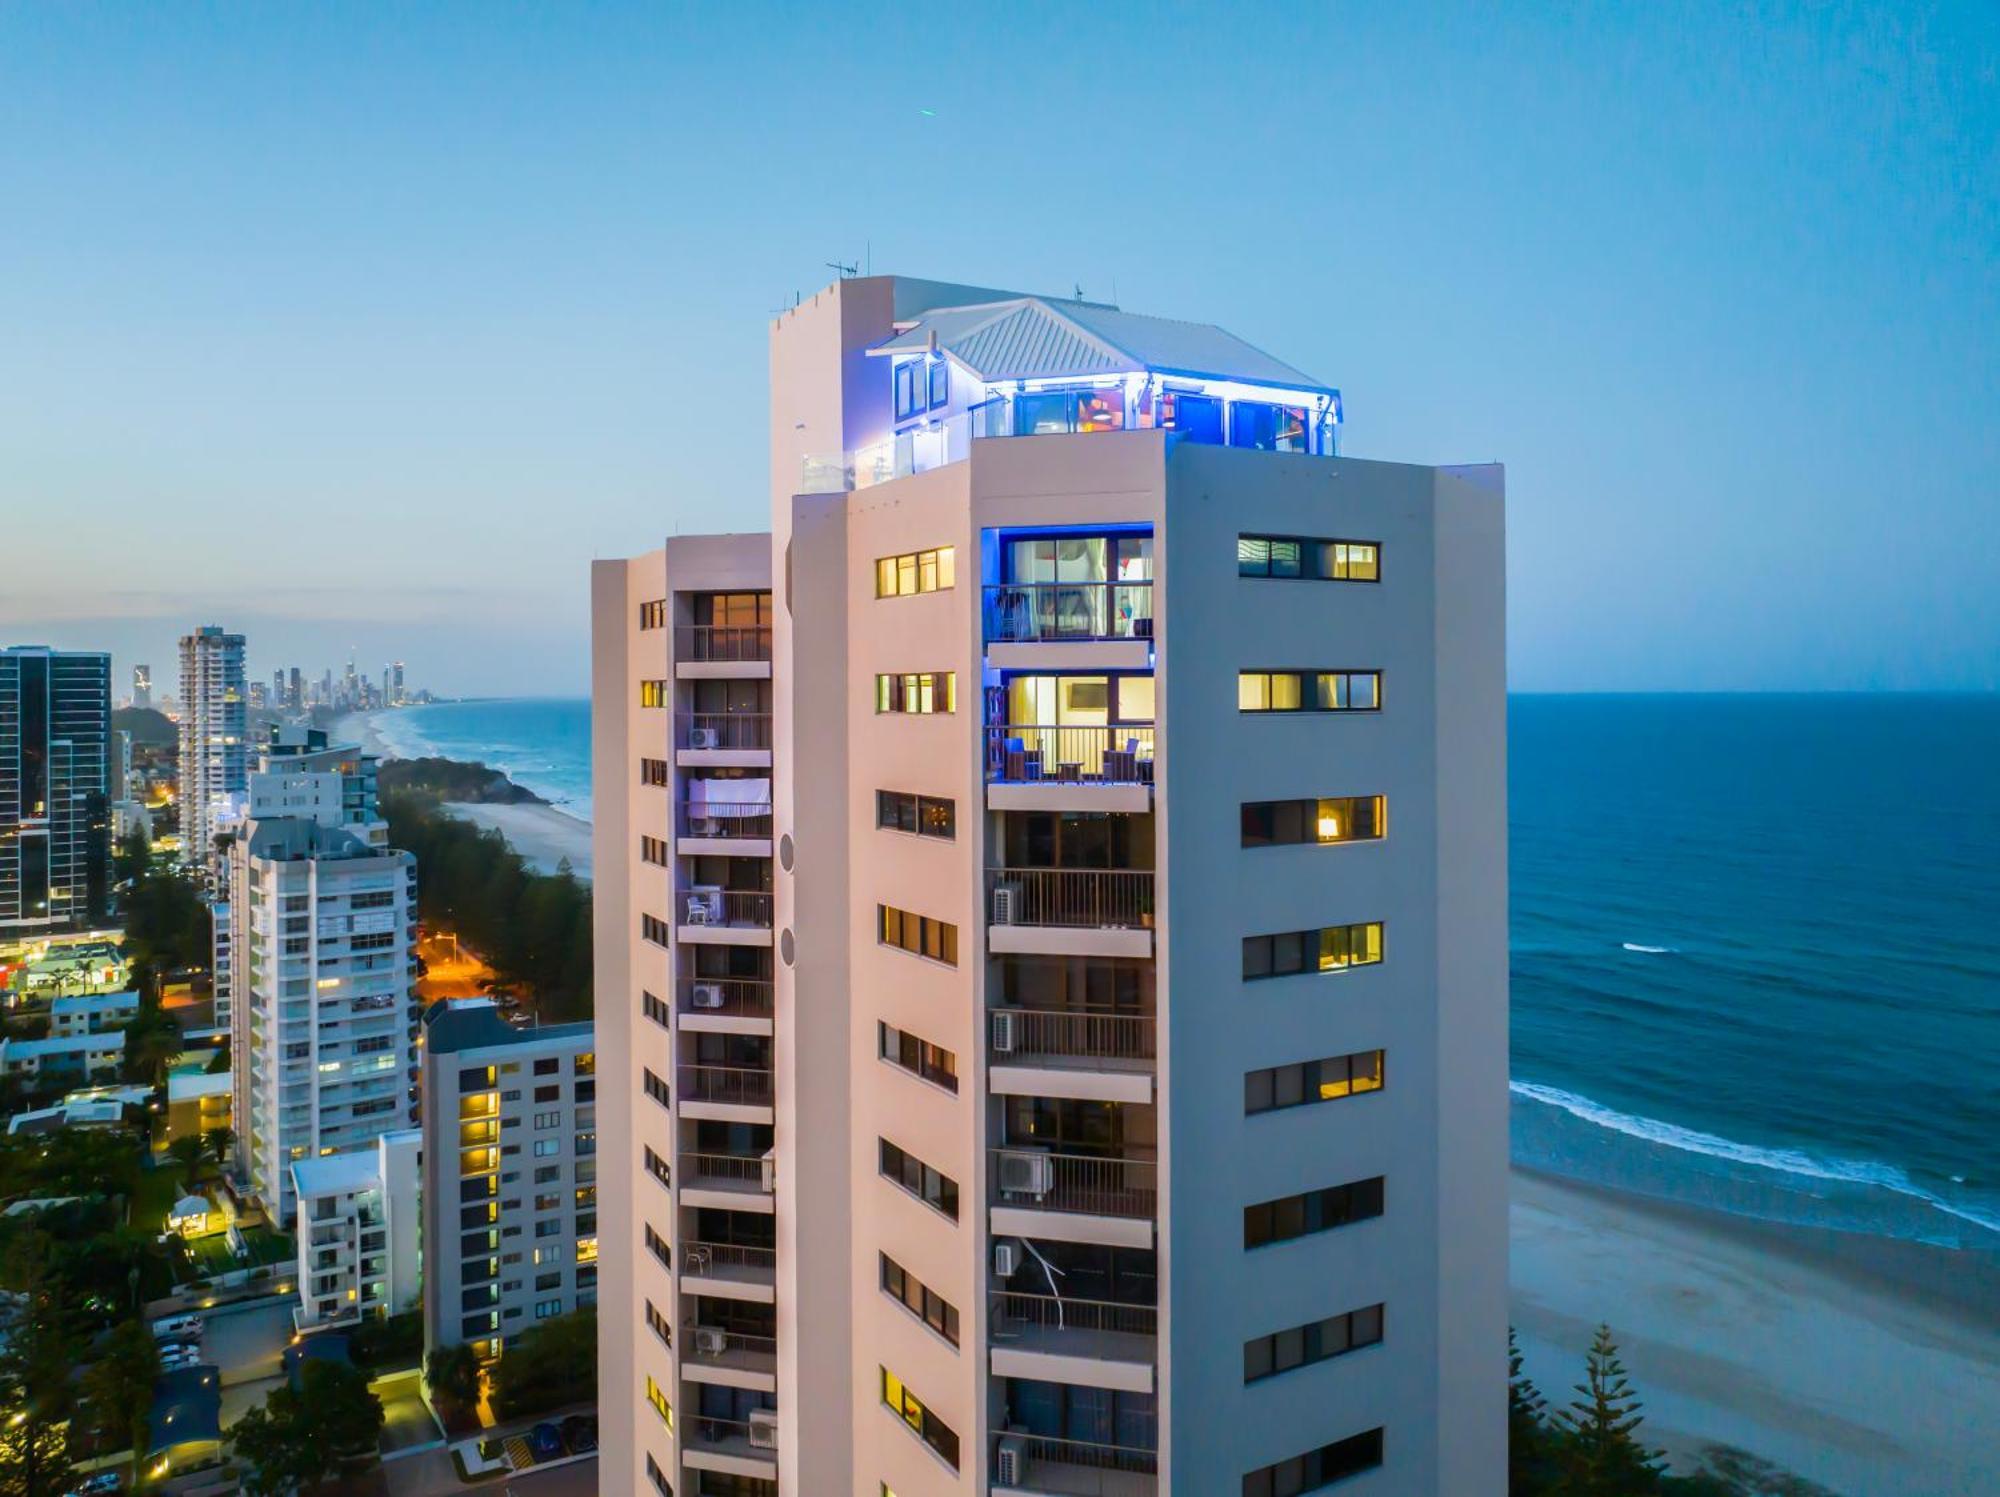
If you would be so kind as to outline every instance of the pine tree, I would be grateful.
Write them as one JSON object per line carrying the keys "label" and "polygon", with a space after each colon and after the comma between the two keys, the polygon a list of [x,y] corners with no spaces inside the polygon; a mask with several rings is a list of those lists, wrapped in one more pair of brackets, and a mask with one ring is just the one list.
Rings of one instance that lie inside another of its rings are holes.
{"label": "pine tree", "polygon": [[1546,1490],[1548,1478],[1549,1433],[1545,1425],[1546,1401],[1532,1380],[1524,1375],[1515,1329],[1508,1330],[1509,1403],[1509,1497],[1531,1497]]}
{"label": "pine tree", "polygon": [[1661,1452],[1644,1447],[1636,1436],[1643,1419],[1640,1400],[1630,1385],[1608,1325],[1599,1324],[1586,1360],[1586,1382],[1574,1386],[1579,1397],[1553,1414],[1552,1425],[1559,1443],[1558,1459],[1564,1476],[1558,1489],[1563,1497],[1634,1497],[1659,1490]]}

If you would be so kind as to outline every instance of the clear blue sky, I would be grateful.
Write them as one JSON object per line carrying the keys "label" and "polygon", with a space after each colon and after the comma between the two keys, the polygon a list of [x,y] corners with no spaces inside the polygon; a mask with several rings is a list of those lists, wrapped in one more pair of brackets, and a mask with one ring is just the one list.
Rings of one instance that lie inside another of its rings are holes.
{"label": "clear blue sky", "polygon": [[584,690],[586,564],[684,530],[763,527],[766,317],[840,258],[916,275],[1085,294],[1222,325],[1343,387],[1354,455],[1509,464],[1513,681],[1518,689],[2000,687],[2000,12],[1993,6],[1108,6],[854,6],[852,15],[755,5],[56,5],[14,0],[0,14],[0,638],[99,645],[170,676],[172,638],[198,621],[245,629],[255,667],[403,657],[414,679],[469,692]]}

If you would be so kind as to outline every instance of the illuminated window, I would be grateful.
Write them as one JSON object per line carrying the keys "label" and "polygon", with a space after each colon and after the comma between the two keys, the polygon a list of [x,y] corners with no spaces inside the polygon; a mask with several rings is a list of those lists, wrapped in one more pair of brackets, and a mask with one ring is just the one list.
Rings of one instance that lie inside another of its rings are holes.
{"label": "illuminated window", "polygon": [[884,1367],[879,1367],[882,1401],[914,1432],[935,1450],[955,1471],[959,1469],[959,1438],[955,1431],[938,1419],[897,1376]]}
{"label": "illuminated window", "polygon": [[1239,711],[1247,713],[1347,711],[1368,712],[1381,710],[1381,673],[1377,671],[1291,671],[1239,671]]}
{"label": "illuminated window", "polygon": [[878,904],[878,942],[956,967],[958,958],[957,927],[953,924]]}
{"label": "illuminated window", "polygon": [[1376,582],[1380,580],[1380,546],[1377,542],[1250,535],[1239,535],[1237,556],[1240,576],[1315,580]]}
{"label": "illuminated window", "polygon": [[655,1410],[671,1435],[674,1428],[674,1416],[669,1400],[649,1374],[645,1381],[645,1396],[647,1401]]}
{"label": "illuminated window", "polygon": [[1330,844],[1381,839],[1386,832],[1386,800],[1381,795],[1244,803],[1241,808],[1241,845],[1246,848],[1306,844]]}
{"label": "illuminated window", "polygon": [[877,790],[877,827],[945,840],[955,840],[955,802],[948,798],[925,796],[910,792]]}
{"label": "illuminated window", "polygon": [[668,604],[665,599],[642,602],[639,611],[639,626],[641,630],[652,630],[664,627],[668,621]]}
{"label": "illuminated window", "polygon": [[1383,961],[1383,922],[1366,922],[1302,931],[1245,937],[1242,943],[1242,975],[1247,981],[1310,972],[1332,972]]}
{"label": "illuminated window", "polygon": [[1248,1072],[1245,1076],[1245,1114],[1251,1115],[1303,1105],[1325,1102],[1381,1089],[1384,1081],[1384,1052],[1378,1049]]}
{"label": "illuminated window", "polygon": [[577,1238],[575,1260],[580,1264],[588,1264],[598,1262],[598,1238],[594,1235]]}
{"label": "illuminated window", "polygon": [[656,679],[647,679],[640,682],[640,700],[639,705],[643,708],[662,708],[670,705],[670,681]]}
{"label": "illuminated window", "polygon": [[876,563],[877,599],[949,590],[955,586],[955,549],[950,546],[908,554],[879,558]]}
{"label": "illuminated window", "polygon": [[930,715],[956,713],[955,672],[919,672],[915,673],[881,674],[876,675],[876,712],[914,715]]}

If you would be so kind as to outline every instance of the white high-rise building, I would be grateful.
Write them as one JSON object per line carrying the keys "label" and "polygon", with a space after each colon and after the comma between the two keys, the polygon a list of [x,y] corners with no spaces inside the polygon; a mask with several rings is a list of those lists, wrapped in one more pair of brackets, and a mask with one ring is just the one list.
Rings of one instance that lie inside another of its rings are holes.
{"label": "white high-rise building", "polygon": [[218,820],[238,809],[245,786],[248,761],[244,635],[224,632],[219,626],[205,626],[180,639],[179,804],[182,865],[196,869],[205,880],[214,872],[213,843]]}
{"label": "white high-rise building", "polygon": [[601,1368],[602,1490],[687,1497],[1294,1493],[1330,1486],[1400,1497],[1493,1497],[1506,1483],[1506,1021],[1503,486],[1498,468],[1428,468],[1339,457],[1339,393],[1218,328],[979,288],[876,277],[838,282],[772,326],[772,538],[688,537],[594,571],[597,1025],[604,1070],[602,1261]]}
{"label": "white high-rise building", "polygon": [[352,746],[329,746],[320,730],[277,729],[248,785],[248,813],[225,842],[226,926],[230,977],[234,1104],[240,1167],[249,1187],[281,1223],[289,1223],[295,1202],[293,1163],[374,1145],[382,1134],[412,1125],[418,1010],[413,997],[416,863],[409,853],[389,849],[375,801],[375,761]]}
{"label": "white high-rise building", "polygon": [[146,710],[152,708],[150,666],[146,664],[135,664],[132,669],[132,706],[136,709]]}

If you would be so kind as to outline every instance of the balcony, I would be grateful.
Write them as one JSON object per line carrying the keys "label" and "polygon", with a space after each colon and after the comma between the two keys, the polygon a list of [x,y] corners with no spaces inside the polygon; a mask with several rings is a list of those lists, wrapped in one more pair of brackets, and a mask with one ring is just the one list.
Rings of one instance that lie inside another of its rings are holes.
{"label": "balcony", "polygon": [[772,1157],[683,1152],[679,1156],[681,1205],[768,1214],[772,1213],[776,1163]]}
{"label": "balcony", "polygon": [[993,1375],[1142,1392],[1154,1391],[1158,1313],[1154,1307],[997,1290],[989,1295],[989,1356]]}
{"label": "balcony", "polygon": [[1056,1097],[1141,1104],[1153,1102],[1156,1025],[1152,1015],[1076,1010],[1041,1010],[1000,1006],[989,1013],[990,1041],[989,1087],[994,1094]]}
{"label": "balcony", "polygon": [[678,851],[692,854],[770,856],[772,849],[773,809],[768,797],[768,784],[758,782],[762,795],[753,801],[689,800],[676,807]]}
{"label": "balcony", "polygon": [[773,895],[767,891],[738,891],[697,885],[681,891],[678,901],[678,938],[685,944],[705,944],[770,945],[774,915]]}
{"label": "balcony", "polygon": [[774,1393],[776,1389],[777,1342],[773,1337],[690,1322],[679,1334],[682,1373],[688,1380]]}
{"label": "balcony", "polygon": [[[677,665],[697,664],[730,665],[762,664],[768,667],[772,650],[772,631],[768,625],[716,625],[689,624],[677,626],[674,634]],[[768,669],[760,672],[744,672],[739,674],[768,675]],[[706,675],[710,672],[698,671],[694,675]],[[759,608],[757,612],[768,613],[767,609]]]}
{"label": "balcony", "polygon": [[770,713],[728,712],[720,713],[683,713],[676,715],[676,762],[690,766],[752,767],[769,766],[772,743],[772,721]]}
{"label": "balcony", "polygon": [[773,1122],[774,1091],[773,1074],[770,1069],[714,1065],[683,1064],[677,1068],[680,1115],[685,1118],[762,1123]]}
{"label": "balcony", "polygon": [[1150,809],[1155,773],[1156,733],[1152,723],[1121,723],[1109,725],[1054,725],[1006,723],[986,727],[985,766],[988,808],[999,810],[1100,811],[1142,813]]}
{"label": "balcony", "polygon": [[731,1298],[769,1304],[774,1302],[776,1254],[774,1249],[736,1244],[689,1241],[681,1244],[682,1279],[686,1291],[717,1298]]}
{"label": "balcony", "polygon": [[1031,669],[1036,668],[1149,670],[1154,626],[1152,582],[1148,580],[990,584],[983,589],[984,634],[988,663],[999,668]]}
{"label": "balcony", "polygon": [[1153,954],[1154,876],[1152,870],[1004,868],[988,870],[989,950],[996,954],[1017,953],[1145,958]]}
{"label": "balcony", "polygon": [[1093,1443],[1020,1433],[999,1432],[993,1436],[991,1477],[993,1497],[1158,1497],[1158,1457],[1156,1449]]}
{"label": "balcony", "polygon": [[684,977],[678,981],[678,1005],[681,1027],[688,1031],[769,1035],[773,1032],[774,984],[769,978]]}
{"label": "balcony", "polygon": [[1153,1247],[1153,1220],[1159,1212],[1159,1162],[1099,1154],[1053,1154],[1042,1148],[1001,1148],[992,1149],[992,1231],[997,1236],[1052,1238],[1059,1242],[1103,1243],[1115,1247]]}
{"label": "balcony", "polygon": [[745,1476],[775,1482],[777,1467],[775,1429],[772,1423],[752,1423],[692,1414],[683,1417],[679,1435],[683,1464],[692,1469]]}

